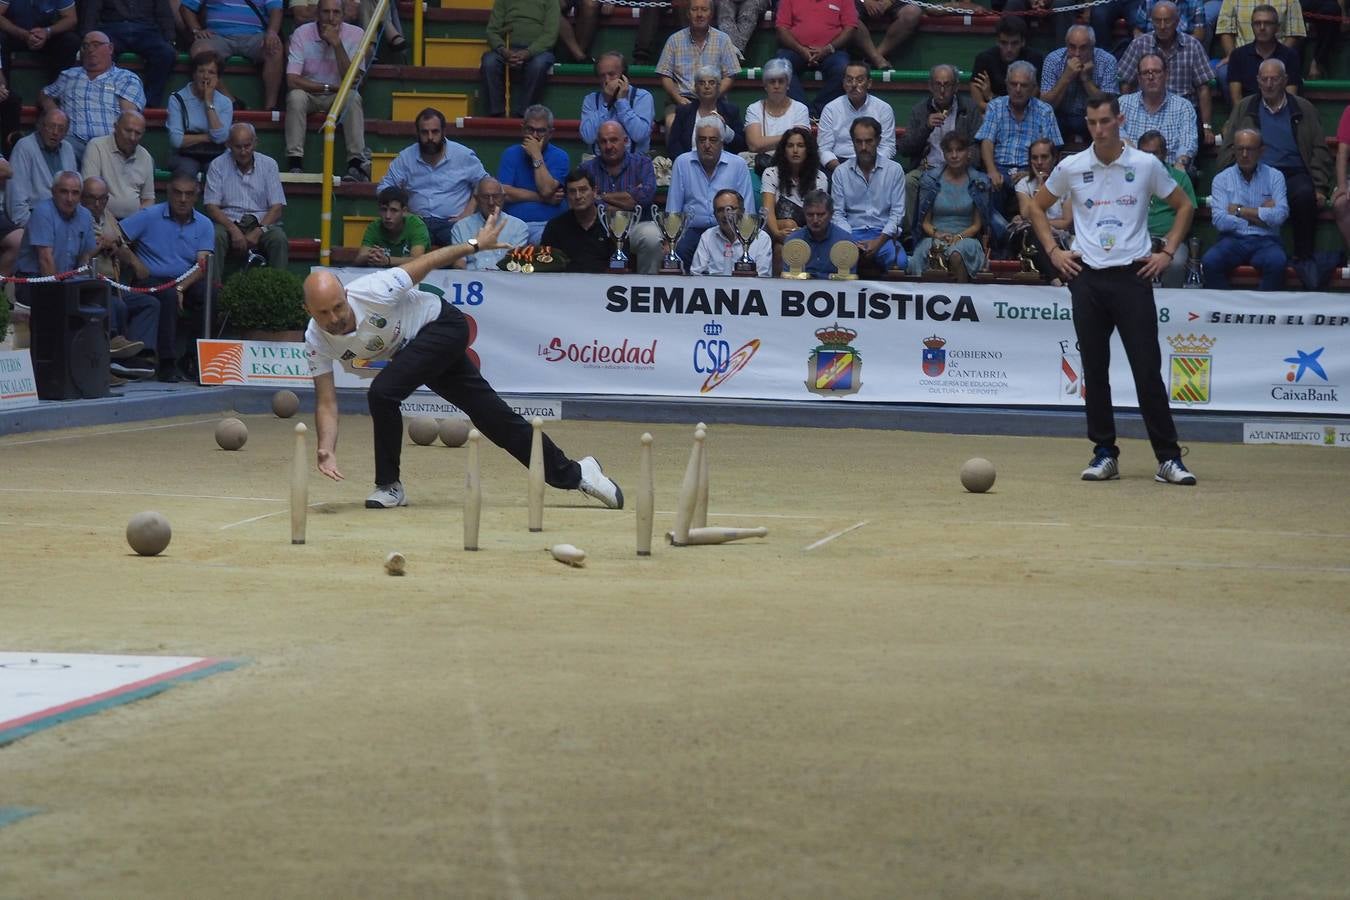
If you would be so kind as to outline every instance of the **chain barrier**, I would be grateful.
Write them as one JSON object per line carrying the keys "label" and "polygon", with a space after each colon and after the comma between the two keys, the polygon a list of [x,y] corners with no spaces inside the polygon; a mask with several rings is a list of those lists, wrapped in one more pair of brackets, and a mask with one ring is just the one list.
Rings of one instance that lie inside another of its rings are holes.
{"label": "chain barrier", "polygon": [[190,268],[178,276],[155,286],[143,287],[135,287],[121,283],[110,277],[96,272],[90,263],[69,271],[45,276],[12,276],[0,275],[0,283],[27,284],[41,284],[65,281],[83,274],[91,274],[96,279],[104,281],[114,288],[121,291],[142,294],[155,293],[178,285],[199,271],[201,265],[194,263]]}

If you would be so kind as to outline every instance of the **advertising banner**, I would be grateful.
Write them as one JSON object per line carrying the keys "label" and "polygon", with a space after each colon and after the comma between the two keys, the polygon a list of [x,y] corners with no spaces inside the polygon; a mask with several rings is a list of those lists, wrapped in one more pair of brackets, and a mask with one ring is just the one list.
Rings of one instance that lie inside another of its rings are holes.
{"label": "advertising banner", "polygon": [[0,351],[0,410],[19,408],[38,405],[39,401],[31,359],[30,351],[25,349],[16,351]]}
{"label": "advertising banner", "polygon": [[[999,405],[1074,406],[1082,403],[1083,381],[1068,289],[1043,286],[588,275],[436,271],[423,284],[470,317],[471,352],[486,378],[502,393],[636,395]],[[1159,290],[1156,300],[1164,378],[1174,407],[1329,415],[1350,414],[1342,383],[1350,371],[1350,311],[1338,294],[1288,292]],[[1122,346],[1115,340],[1111,363],[1112,396],[1117,406],[1136,406],[1132,379]],[[245,368],[272,378],[270,367],[292,360],[300,345],[272,345],[292,348],[273,361],[260,350],[245,349]],[[339,386],[357,386],[362,379],[339,372]],[[345,282],[370,270],[335,269]]]}

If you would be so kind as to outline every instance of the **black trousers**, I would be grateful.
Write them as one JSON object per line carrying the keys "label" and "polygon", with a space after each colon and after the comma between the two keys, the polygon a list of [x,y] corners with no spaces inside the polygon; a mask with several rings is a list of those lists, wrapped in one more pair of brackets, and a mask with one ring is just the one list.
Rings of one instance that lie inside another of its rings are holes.
{"label": "black trousers", "polygon": [[[486,437],[528,467],[532,437],[532,426],[511,409],[498,395],[466,354],[470,331],[464,316],[452,306],[443,302],[441,316],[420,331],[373,380],[368,391],[368,404],[373,424],[377,486],[399,481],[403,430],[400,403],[423,384],[467,414],[476,428]],[[543,443],[546,483],[558,489],[576,489],[581,481],[580,468],[544,434]]]}
{"label": "black trousers", "polygon": [[[205,298],[205,279],[200,277],[184,294],[184,309],[180,313],[176,289],[171,287],[148,295],[158,301],[158,324],[154,348],[158,362],[162,365],[175,362],[179,355],[178,339],[180,314],[186,316],[192,325],[199,325]],[[149,287],[162,284],[170,278],[153,277],[143,281],[138,281],[132,286]],[[187,355],[195,365],[195,338],[199,336],[199,331],[188,336]]]}
{"label": "black trousers", "polygon": [[1300,260],[1310,258],[1314,251],[1318,209],[1316,201],[1316,189],[1310,174],[1305,168],[1280,168],[1285,178],[1289,208],[1289,219],[1293,241],[1293,257]]}
{"label": "black trousers", "polygon": [[1156,458],[1161,461],[1180,457],[1176,431],[1161,373],[1161,354],[1158,342],[1157,316],[1151,281],[1138,275],[1138,263],[1127,266],[1099,269],[1086,268],[1069,282],[1075,327],[1083,369],[1088,436],[1097,453],[1119,456],[1109,376],[1111,333],[1118,330],[1132,371],[1140,408]]}

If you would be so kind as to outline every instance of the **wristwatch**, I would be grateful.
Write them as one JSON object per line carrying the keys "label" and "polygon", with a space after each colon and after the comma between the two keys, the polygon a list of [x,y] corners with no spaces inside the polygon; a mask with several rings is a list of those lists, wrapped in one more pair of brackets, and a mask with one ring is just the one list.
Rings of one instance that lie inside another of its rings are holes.
{"label": "wristwatch", "polygon": [[1238,205],[1236,211],[1236,215],[1240,217],[1241,217],[1243,208],[1241,205]]}
{"label": "wristwatch", "polygon": [[544,165],[542,158],[532,160],[532,164],[533,168],[537,169]]}
{"label": "wristwatch", "polygon": [[477,238],[469,238],[466,242],[471,248],[470,252],[471,254],[479,252],[479,242]]}

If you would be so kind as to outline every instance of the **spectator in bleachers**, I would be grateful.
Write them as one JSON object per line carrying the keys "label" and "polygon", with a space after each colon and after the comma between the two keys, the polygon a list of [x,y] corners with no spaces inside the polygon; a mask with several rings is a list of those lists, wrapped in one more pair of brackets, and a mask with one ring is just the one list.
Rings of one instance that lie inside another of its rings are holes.
{"label": "spectator in bleachers", "polygon": [[[598,140],[598,155],[581,164],[580,169],[590,174],[597,193],[597,203],[634,212],[641,219],[656,196],[656,182],[653,164],[650,158],[627,149],[629,143],[621,125],[613,120],[600,125]],[[658,226],[653,221],[642,221],[633,225],[628,236],[637,273],[657,274],[662,254],[662,237]]]}
{"label": "spectator in bleachers", "polygon": [[1093,29],[1080,25],[1069,28],[1064,46],[1047,55],[1041,71],[1041,98],[1054,109],[1061,133],[1067,138],[1089,139],[1085,117],[1087,100],[1117,91],[1117,60],[1108,52],[1096,47]]}
{"label": "spectator in bleachers", "polygon": [[857,61],[849,63],[845,69],[843,83],[846,94],[831,101],[821,113],[818,130],[818,143],[822,163],[828,172],[833,172],[836,167],[853,156],[852,123],[861,118],[870,118],[878,122],[881,132],[878,152],[883,158],[894,159],[896,152],[895,120],[892,106],[884,100],[870,95],[870,72],[865,64]]}
{"label": "spectator in bleachers", "polygon": [[914,213],[919,193],[919,181],[928,170],[940,170],[947,162],[941,143],[947,134],[960,134],[969,144],[982,123],[983,115],[972,100],[959,94],[959,76],[955,66],[939,64],[930,69],[929,96],[925,101],[913,104],[903,138],[897,143],[897,151],[909,165],[906,176],[906,229],[913,233],[916,223]]}
{"label": "spectator in bleachers", "polygon": [[1216,290],[1228,289],[1231,269],[1249,263],[1261,273],[1260,289],[1264,291],[1282,290],[1284,286],[1287,258],[1280,239],[1280,228],[1291,212],[1286,193],[1285,179],[1278,169],[1262,162],[1263,144],[1260,132],[1244,127],[1232,137],[1237,162],[1216,174],[1212,182],[1210,199],[1211,223],[1221,237],[1203,256],[1205,287]]}
{"label": "spectator in bleachers", "polygon": [[922,235],[909,261],[908,270],[911,275],[922,275],[930,265],[932,252],[936,249],[952,279],[958,283],[969,283],[975,274],[984,268],[987,256],[983,239],[992,220],[991,191],[988,178],[971,166],[969,137],[950,131],[941,141],[940,148],[944,156],[944,165],[927,170],[920,181],[915,232]]}
{"label": "spectator in bleachers", "polygon": [[172,0],[80,0],[79,29],[86,33],[95,29],[106,34],[120,52],[133,52],[143,59],[142,75],[147,107],[163,107],[169,76],[176,62],[175,40],[177,27],[176,8]]}
{"label": "spectator in bleachers", "polygon": [[1198,143],[1195,108],[1181,97],[1169,91],[1167,85],[1167,63],[1161,55],[1150,53],[1141,57],[1138,66],[1139,92],[1122,95],[1119,102],[1124,119],[1120,134],[1125,143],[1137,147],[1139,139],[1145,132],[1158,131],[1164,136],[1169,155],[1164,164],[1184,169],[1191,169],[1198,151]]}
{"label": "spectator in bleachers", "polygon": [[854,147],[854,156],[839,165],[832,175],[831,186],[835,223],[849,230],[860,251],[859,262],[870,261],[882,269],[906,267],[906,255],[898,243],[902,235],[905,204],[905,174],[899,163],[878,153],[882,127],[875,118],[865,116],[854,120],[850,132]]}
{"label": "spectator in bleachers", "polygon": [[[1152,130],[1140,136],[1137,143],[1137,148],[1158,158],[1167,169],[1168,173],[1187,196],[1193,206],[1198,204],[1191,179],[1185,170],[1168,162],[1169,148],[1165,137],[1160,131]],[[1174,224],[1176,212],[1161,198],[1154,196],[1150,201],[1148,220],[1148,231],[1156,246],[1161,246],[1156,242],[1164,239]],[[1182,240],[1161,276],[1162,286],[1170,288],[1184,287],[1189,258],[1189,240]]]}
{"label": "spectator in bleachers", "polygon": [[465,243],[476,236],[484,228],[486,219],[498,213],[501,230],[497,240],[503,247],[493,250],[482,250],[454,262],[452,267],[471,270],[495,270],[499,261],[509,252],[509,247],[520,247],[530,243],[528,224],[504,212],[502,208],[506,198],[502,185],[496,178],[486,174],[474,188],[475,211],[456,222],[451,231],[451,245]]}
{"label": "spectator in bleachers", "polygon": [[[283,13],[281,0],[180,0],[181,17],[193,40],[189,53],[193,58],[208,50],[225,62],[233,55],[246,57],[261,67],[263,109],[275,110],[279,107],[286,52],[280,35]],[[222,83],[221,90],[230,93]],[[235,106],[243,107],[236,99]]]}
{"label": "spectator in bleachers", "polygon": [[379,191],[391,186],[401,187],[408,191],[410,199],[409,208],[424,220],[435,245],[452,245],[451,231],[453,223],[474,211],[473,189],[487,173],[473,150],[445,137],[445,117],[439,110],[429,107],[422,110],[416,118],[417,143],[404,149],[395,158],[378,186]]}
{"label": "spectator in bleachers", "polygon": [[390,187],[377,194],[379,217],[368,225],[364,233],[354,262],[356,266],[388,267],[401,265],[408,260],[422,255],[430,247],[430,238],[424,222],[416,215],[407,211],[408,195],[402,188]]}
{"label": "spectator in bleachers", "polygon": [[675,249],[687,269],[703,232],[715,224],[714,197],[718,190],[731,189],[747,201],[747,207],[754,211],[753,189],[749,169],[741,157],[723,150],[722,121],[716,118],[699,119],[695,124],[695,149],[685,153],[674,160],[667,196],[666,211],[684,213],[686,228]]}
{"label": "spectator in bleachers", "polygon": [[808,105],[813,116],[821,116],[826,105],[840,96],[845,90],[844,80],[850,57],[845,48],[853,41],[855,31],[859,26],[855,6],[847,0],[823,3],[812,0],[780,0],[775,17],[776,30],[780,47],[777,57],[787,60],[793,69],[788,93],[793,99],[806,103],[807,98],[801,83],[801,74],[808,70],[818,70],[822,77],[821,87]]}
{"label": "spectator in bleachers", "polygon": [[1037,79],[1045,56],[1039,51],[1027,46],[1028,29],[1024,17],[1015,15],[1003,15],[1000,20],[996,33],[996,45],[979,53],[974,59],[970,84],[970,96],[982,113],[993,99],[1007,94],[1006,76],[1009,67],[1013,62],[1024,61],[1032,65]]}
{"label": "spectator in bleachers", "polygon": [[[0,274],[12,274],[22,240],[22,228],[12,220],[4,209],[0,207]],[[0,183],[9,180],[12,175],[12,166],[0,155]]]}
{"label": "spectator in bleachers", "polygon": [[[1079,10],[1062,11],[1063,7],[1076,4],[1077,0],[1006,0],[1003,7],[1004,14],[1024,12],[1030,10],[1037,13],[1051,11],[1051,21],[1056,42],[1063,43],[1070,28],[1078,23]],[[1108,3],[1092,7],[1090,14],[1090,26],[1099,45],[1103,47],[1111,47],[1114,25],[1117,20],[1128,15],[1128,11],[1133,5],[1133,0],[1112,0]]]}
{"label": "spectator in bleachers", "polygon": [[[288,169],[293,173],[304,171],[303,161],[308,113],[330,111],[341,82],[353,65],[360,70],[365,62],[354,57],[358,52],[365,33],[360,27],[342,22],[342,0],[318,0],[318,22],[298,26],[290,37],[286,76],[287,83],[286,112],[284,124]],[[362,95],[354,81],[342,111],[341,124],[348,159],[343,181],[366,182],[370,180],[370,155],[364,140],[364,115]]]}
{"label": "spectator in bleachers", "polygon": [[772,0],[717,0],[717,28],[729,36],[741,55],[745,55],[748,43],[768,10],[772,7]]}
{"label": "spectator in bleachers", "polygon": [[53,83],[44,88],[41,95],[41,105],[44,110],[59,105],[70,118],[70,127],[67,139],[75,151],[77,161],[81,160],[87,143],[94,138],[112,133],[117,116],[126,111],[141,112],[145,106],[145,95],[140,79],[135,73],[114,65],[115,48],[105,34],[96,30],[86,34],[81,44],[81,65],[64,70]]}
{"label": "spectator in bleachers", "polygon": [[[1139,64],[1145,54],[1151,53],[1162,57],[1166,65],[1166,89],[1188,101],[1199,112],[1199,120],[1207,130],[1212,116],[1211,82],[1215,74],[1202,44],[1192,36],[1178,30],[1179,14],[1177,6],[1169,0],[1156,0],[1149,14],[1153,28],[1151,32],[1135,38],[1123,54],[1118,70],[1118,78],[1124,92],[1136,90]],[[1212,133],[1205,131],[1206,143],[1212,143]]]}
{"label": "spectator in bleachers", "polygon": [[694,122],[707,118],[716,118],[723,122],[723,145],[729,152],[738,152],[744,148],[744,135],[740,109],[721,92],[718,69],[705,66],[699,68],[695,76],[695,102],[684,105],[678,109],[667,133],[667,154],[673,159],[693,148]]}
{"label": "spectator in bleachers", "polygon": [[[1049,138],[1040,138],[1032,142],[1028,152],[1028,171],[1016,182],[1015,191],[1019,210],[1010,223],[1007,242],[1010,255],[1017,260],[1029,255],[1042,277],[1049,276],[1054,287],[1062,284],[1046,252],[1032,229],[1030,205],[1058,162],[1057,148]],[[1071,247],[1073,236],[1072,204],[1064,204],[1062,197],[1044,211],[1050,225],[1055,246],[1066,250]]]}
{"label": "spectator in bleachers", "polygon": [[[1333,58],[1337,51],[1344,25],[1340,20],[1347,14],[1340,0],[1300,0],[1300,11],[1306,18],[1307,39],[1299,49],[1303,58],[1308,62],[1308,78],[1314,80],[1332,78],[1330,70]],[[1333,17],[1330,21],[1326,19],[1313,19],[1310,15]]]}
{"label": "spectator in bleachers", "polygon": [[60,108],[53,108],[39,114],[36,131],[17,141],[11,154],[10,165],[13,172],[5,187],[6,205],[9,218],[19,226],[25,226],[35,204],[50,197],[54,172],[75,170],[77,166],[74,150],[66,140],[70,120]]}
{"label": "spectator in bleachers", "polygon": [[[807,192],[803,198],[804,225],[786,236],[785,241],[801,239],[810,247],[810,255],[803,269],[814,278],[825,279],[836,272],[837,268],[830,259],[830,253],[837,242],[853,240],[850,232],[834,222],[834,202],[827,191],[818,189]],[[849,270],[856,273],[856,264]]]}
{"label": "spectator in bleachers", "polygon": [[22,102],[20,97],[16,92],[11,90],[4,71],[0,68],[0,147],[8,147],[17,140],[22,118]]}
{"label": "spectator in bleachers", "polygon": [[488,116],[501,117],[508,115],[506,99],[506,79],[514,74],[509,115],[519,118],[522,110],[538,102],[555,59],[552,49],[558,38],[559,7],[556,0],[494,0],[486,31],[488,50],[481,58],[481,70]]}
{"label": "spectator in bleachers", "polygon": [[537,104],[525,109],[522,126],[523,140],[505,149],[500,159],[498,177],[507,199],[504,210],[529,225],[530,243],[537,243],[546,223],[565,210],[563,182],[570,165],[567,152],[550,142],[553,130],[553,114],[547,107]]}
{"label": "spectator in bleachers", "polygon": [[[745,211],[744,201],[735,190],[725,189],[717,192],[714,198],[714,210],[717,226],[704,231],[696,248],[690,270],[691,275],[733,275],[733,265],[740,259],[744,249],[737,228],[740,220]],[[749,248],[749,254],[755,263],[758,277],[772,276],[773,248],[769,235],[761,229],[756,234]]]}
{"label": "spectator in bleachers", "polygon": [[[571,54],[573,62],[592,62],[590,50],[597,26],[600,7],[599,0],[559,0],[560,11],[558,40]],[[576,24],[574,27],[567,13],[575,11]]]}
{"label": "spectator in bleachers", "polygon": [[1057,149],[1064,144],[1052,107],[1035,97],[1035,69],[1029,62],[1017,61],[1009,66],[1007,77],[1008,94],[1004,97],[997,97],[990,102],[974,139],[981,141],[981,158],[994,190],[1003,190],[1011,174],[1027,169],[1030,144],[1038,138],[1048,138]]}
{"label": "spectator in bleachers", "polygon": [[1346,106],[1339,121],[1336,135],[1338,144],[1335,162],[1335,173],[1336,185],[1333,195],[1332,202],[1335,219],[1346,248],[1350,248],[1350,182],[1347,177],[1347,172],[1350,167],[1350,105]]}
{"label": "spectator in bleachers", "polygon": [[[290,0],[287,6],[296,27],[318,21],[318,0]],[[361,4],[360,0],[342,0],[342,7],[343,21],[355,24],[361,20],[360,8]]]}
{"label": "spectator in bleachers", "polygon": [[[155,342],[160,312],[158,302],[153,296],[112,288],[108,295],[108,321],[110,364],[114,384],[151,377],[156,373],[152,356]],[[125,239],[116,218],[107,211],[109,192],[107,183],[99,176],[84,178],[80,203],[91,215],[96,246],[92,260],[96,273],[118,282],[126,280],[134,281],[145,278],[148,273]]]}
{"label": "spectator in bleachers", "polygon": [[1261,64],[1259,71],[1259,94],[1242,100],[1225,124],[1225,140],[1219,152],[1219,167],[1229,167],[1234,161],[1233,135],[1240,129],[1254,129],[1261,135],[1263,143],[1261,162],[1279,171],[1285,183],[1293,241],[1293,265],[1304,284],[1316,284],[1320,279],[1313,258],[1318,212],[1324,205],[1334,185],[1334,165],[1316,109],[1310,101],[1287,93],[1284,63],[1272,58]]}
{"label": "spectator in bleachers", "polygon": [[[16,271],[24,275],[52,275],[71,271],[88,262],[96,247],[90,213],[80,205],[82,180],[76,171],[60,171],[50,184],[49,196],[35,203],[23,234]],[[19,301],[27,304],[27,299],[21,296]]]}
{"label": "spectator in bleachers", "polygon": [[1133,39],[1155,31],[1156,27],[1153,13],[1159,3],[1169,3],[1174,6],[1177,14],[1176,26],[1180,33],[1188,34],[1204,45],[1208,35],[1204,13],[1204,0],[1141,0],[1129,13],[1127,21],[1130,26]]}
{"label": "spectator in bleachers", "polygon": [[75,0],[0,0],[0,67],[7,72],[12,71],[12,53],[17,50],[39,55],[47,83],[54,82],[62,71],[73,64],[80,48],[80,35]]}
{"label": "spectator in bleachers", "polygon": [[[942,17],[954,15],[988,15],[990,9],[950,0],[933,0],[945,8],[921,7],[903,0],[854,0],[858,23],[854,33],[855,41],[862,55],[873,67],[883,70],[891,68],[890,56],[916,32],[925,17]],[[885,24],[885,32],[879,45],[872,41],[868,20]]]}
{"label": "spectator in bleachers", "polygon": [[102,178],[111,193],[107,211],[120,220],[153,203],[155,199],[154,162],[149,152],[141,143],[146,127],[144,116],[137,112],[124,112],[117,120],[112,134],[93,139],[87,148],[82,170],[86,178],[93,176]]}
{"label": "spectator in bleachers", "polygon": [[665,126],[670,129],[677,108],[696,102],[694,86],[697,71],[704,66],[714,67],[721,75],[720,93],[725,94],[731,89],[733,77],[740,71],[740,56],[730,37],[710,25],[712,17],[712,0],[689,0],[689,26],[672,33],[663,48],[656,69],[668,98],[664,116]]}
{"label": "spectator in bleachers", "polygon": [[814,191],[828,191],[829,180],[821,164],[815,138],[808,126],[795,126],[785,133],[774,153],[772,164],[763,171],[761,184],[762,192],[761,203],[766,215],[766,227],[776,244],[781,244],[790,233],[806,225],[805,208],[805,196]]}
{"label": "spectator in bleachers", "polygon": [[250,123],[235,123],[229,132],[227,153],[214,160],[208,168],[204,201],[205,212],[215,224],[212,283],[219,283],[227,255],[247,257],[254,253],[261,254],[271,267],[285,269],[288,263],[288,238],[281,224],[286,202],[276,162],[269,156],[256,152],[256,131]]}
{"label": "spectator in bleachers", "polygon": [[167,111],[166,127],[173,155],[170,160],[172,170],[194,175],[207,167],[211,161],[224,152],[229,129],[232,125],[233,105],[231,99],[218,89],[220,61],[215,54],[208,51],[192,58],[193,75],[190,82],[170,96]]}
{"label": "spectator in bleachers", "polygon": [[567,258],[566,272],[603,273],[609,272],[609,260],[613,251],[612,242],[602,225],[596,203],[595,187],[590,174],[575,168],[564,177],[568,210],[550,221],[545,227],[541,240],[542,244],[561,251]]}
{"label": "spectator in bleachers", "polygon": [[[148,274],[134,286],[158,287],[179,277],[195,264],[199,269],[175,286],[166,287],[149,295],[158,299],[160,315],[156,337],[157,379],[165,383],[183,380],[178,368],[177,326],[180,312],[199,314],[204,308],[206,277],[213,241],[212,226],[207,216],[195,209],[200,187],[196,178],[185,173],[176,173],[169,181],[167,202],[147,208],[124,220],[120,225],[126,238],[134,243],[136,252]],[[219,254],[220,244],[218,237],[214,243]],[[229,161],[227,155],[216,162]]]}
{"label": "spectator in bleachers", "polygon": [[1218,38],[1222,56],[1220,63],[1216,68],[1220,85],[1228,82],[1227,67],[1235,50],[1243,45],[1252,43],[1256,38],[1256,32],[1250,20],[1257,6],[1267,5],[1275,9],[1280,25],[1276,36],[1291,49],[1297,52],[1307,32],[1299,0],[1224,0],[1214,20],[1214,31]]}
{"label": "spectator in bleachers", "polygon": [[1285,64],[1288,81],[1286,89],[1290,94],[1297,94],[1303,83],[1299,52],[1278,40],[1279,14],[1273,6],[1264,3],[1254,8],[1251,15],[1251,23],[1255,38],[1252,42],[1238,47],[1229,55],[1226,70],[1226,85],[1231,107],[1236,108],[1243,98],[1259,93],[1258,72],[1261,64],[1268,59],[1278,59]]}
{"label": "spectator in bleachers", "polygon": [[[398,11],[398,2],[391,2],[387,5],[382,27],[381,39],[386,50],[393,54],[400,61],[408,47]],[[343,21],[354,24],[359,24],[364,32],[373,16],[377,0],[343,0]],[[290,0],[288,7],[295,25],[298,26],[318,21],[318,0]],[[389,63],[395,60],[385,59]]]}
{"label": "spectator in bleachers", "polygon": [[633,153],[648,154],[654,119],[654,99],[650,92],[629,82],[626,59],[619,51],[606,51],[597,58],[594,69],[600,80],[600,89],[587,95],[583,100],[579,130],[582,140],[595,151],[600,127],[604,122],[615,121],[620,124],[632,144]]}
{"label": "spectator in bleachers", "polygon": [[751,103],[747,109],[745,119],[745,139],[748,150],[760,154],[772,154],[776,149],[784,133],[793,127],[810,127],[810,115],[806,105],[788,96],[788,88],[792,74],[791,64],[785,59],[774,58],[767,61],[763,69],[763,79],[765,98]]}

